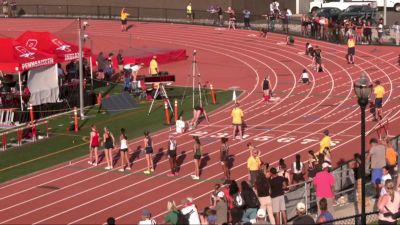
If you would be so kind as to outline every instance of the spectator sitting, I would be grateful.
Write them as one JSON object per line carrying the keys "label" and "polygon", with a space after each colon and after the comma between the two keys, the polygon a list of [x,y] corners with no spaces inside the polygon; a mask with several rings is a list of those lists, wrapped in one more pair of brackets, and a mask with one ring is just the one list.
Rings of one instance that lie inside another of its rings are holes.
{"label": "spectator sitting", "polygon": [[383,174],[381,178],[381,183],[379,184],[380,192],[380,196],[384,195],[385,193],[386,195],[386,191],[384,187],[385,185],[385,181],[388,180],[392,180],[392,178],[389,172],[389,167],[387,165],[382,168]]}
{"label": "spectator sitting", "polygon": [[222,224],[227,222],[228,220],[227,216],[228,214],[228,205],[227,200],[225,197],[225,196],[224,192],[220,191],[219,193],[218,191],[215,208],[216,212],[216,224]]}
{"label": "spectator sitting", "polygon": [[306,214],[306,207],[304,203],[300,202],[298,204],[297,202],[296,209],[297,217],[294,219],[293,224],[294,225],[303,225],[308,224],[306,225],[311,225],[315,224],[315,222],[311,216]]}
{"label": "spectator sitting", "polygon": [[138,225],[155,225],[156,223],[156,221],[155,220],[151,218],[151,212],[146,209],[143,210],[143,214],[142,216],[143,220],[139,221]]}
{"label": "spectator sitting", "polygon": [[165,223],[173,225],[177,225],[178,221],[178,218],[179,210],[178,210],[174,201],[168,201],[167,204],[167,208],[168,212],[164,217],[164,219]]}

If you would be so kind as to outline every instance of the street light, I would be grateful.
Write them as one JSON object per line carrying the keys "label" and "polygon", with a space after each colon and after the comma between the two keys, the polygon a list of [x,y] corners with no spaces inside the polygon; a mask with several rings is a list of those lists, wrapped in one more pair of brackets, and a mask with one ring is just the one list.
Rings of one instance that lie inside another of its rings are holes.
{"label": "street light", "polygon": [[79,17],[78,20],[78,33],[79,53],[79,87],[80,111],[80,117],[82,121],[84,118],[84,109],[83,111],[84,105],[84,89],[83,85],[84,81],[83,74],[83,64],[82,60],[84,56],[83,53],[83,43],[85,35],[84,32],[89,25],[87,21],[82,22]]}
{"label": "street light", "polygon": [[365,186],[366,182],[365,169],[365,117],[365,110],[368,103],[369,97],[372,91],[372,85],[369,81],[367,75],[363,72],[361,75],[359,80],[355,82],[353,86],[355,91],[361,111],[361,167],[361,178],[362,182],[361,189],[361,224],[366,224],[365,200]]}

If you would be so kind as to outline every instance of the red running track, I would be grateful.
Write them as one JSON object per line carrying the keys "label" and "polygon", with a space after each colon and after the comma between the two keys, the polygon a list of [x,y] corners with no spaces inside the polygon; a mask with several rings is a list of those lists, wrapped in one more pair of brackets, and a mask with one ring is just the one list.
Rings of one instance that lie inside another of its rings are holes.
{"label": "red running track", "polygon": [[[366,71],[372,80],[380,79],[387,91],[383,109],[392,124],[398,123],[399,115],[398,103],[400,80],[399,76],[400,68],[396,63],[400,48],[357,46],[356,65],[348,65],[344,59],[347,47],[328,43],[311,41],[315,45],[319,45],[322,50],[325,73],[310,72],[313,82],[310,86],[297,83],[302,70],[311,64],[311,59],[302,53],[307,39],[297,38],[294,46],[281,45],[285,37],[275,34],[269,34],[267,39],[259,39],[256,32],[239,30],[231,31],[210,27],[170,24],[136,23],[130,33],[121,33],[117,21],[91,21],[89,34],[94,41],[95,51],[105,51],[119,48],[152,46],[159,47],[185,47],[189,53],[196,49],[198,53],[197,58],[203,82],[210,81],[217,88],[227,89],[235,86],[245,91],[239,98],[248,127],[244,141],[230,139],[229,143],[234,159],[231,176],[236,179],[247,179],[246,161],[248,156],[246,145],[251,140],[262,152],[262,160],[274,164],[281,158],[286,158],[289,166],[295,154],[300,153],[304,161],[309,149],[317,150],[323,129],[330,129],[334,145],[332,157],[334,162],[349,159],[359,148],[359,110],[352,88],[353,82],[359,78],[361,71]],[[144,208],[150,209],[158,222],[162,222],[167,200],[174,200],[179,203],[185,197],[192,196],[199,207],[208,205],[208,195],[216,181],[223,176],[219,161],[219,136],[224,135],[231,137],[230,115],[231,103],[210,115],[211,124],[203,123],[194,131],[178,136],[178,158],[182,162],[179,177],[170,178],[165,175],[169,172],[168,161],[163,151],[169,133],[167,129],[153,135],[157,161],[156,173],[152,176],[142,175],[146,162],[142,156],[134,161],[132,173],[123,173],[103,170],[104,162],[97,168],[87,166],[85,158],[78,159],[71,165],[62,165],[0,185],[0,224],[95,224],[103,223],[108,216],[115,216],[119,224],[137,223]],[[7,19],[0,27],[11,29],[8,34],[16,35],[26,29],[26,23],[32,24],[29,29],[38,30],[61,31],[71,20],[31,20]],[[190,134],[200,134],[205,153],[200,181],[192,181],[189,176],[194,170],[191,148],[193,144]],[[187,76],[192,68],[189,60],[172,64],[162,65],[161,69],[177,75],[177,85],[187,85]],[[267,105],[261,101],[261,81],[266,75],[270,76],[278,101]],[[133,149],[142,144],[142,140],[131,140],[130,145]],[[373,131],[375,125],[368,116],[367,131]],[[399,128],[392,125],[390,132],[395,135],[399,132]]]}

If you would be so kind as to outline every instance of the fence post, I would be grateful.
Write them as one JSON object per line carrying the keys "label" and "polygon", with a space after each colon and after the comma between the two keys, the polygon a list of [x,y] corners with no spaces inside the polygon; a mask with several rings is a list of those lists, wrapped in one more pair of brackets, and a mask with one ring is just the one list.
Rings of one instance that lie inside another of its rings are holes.
{"label": "fence post", "polygon": [[165,9],[165,21],[167,24],[168,20],[168,9]]}
{"label": "fence post", "polygon": [[47,139],[49,136],[48,129],[49,129],[48,122],[50,121],[46,121],[46,135]]}
{"label": "fence post", "polygon": [[100,18],[100,6],[98,4],[97,9],[97,18]]}
{"label": "fence post", "polygon": [[111,13],[111,6],[108,6],[109,11],[108,9],[109,13],[109,18],[110,20],[112,16]]}
{"label": "fence post", "polygon": [[66,5],[66,14],[68,18],[69,15],[69,5]]}
{"label": "fence post", "polygon": [[307,188],[307,182],[305,182],[304,185],[305,191],[304,195],[305,197],[305,201],[306,211],[308,214],[308,207],[309,209],[308,205],[308,201]]}
{"label": "fence post", "polygon": [[142,8],[138,7],[137,10],[138,8],[138,21],[140,21],[140,9]]}
{"label": "fence post", "polygon": [[4,132],[6,133],[2,133],[2,142],[3,150],[4,152],[7,148],[7,143],[6,134],[8,133]]}

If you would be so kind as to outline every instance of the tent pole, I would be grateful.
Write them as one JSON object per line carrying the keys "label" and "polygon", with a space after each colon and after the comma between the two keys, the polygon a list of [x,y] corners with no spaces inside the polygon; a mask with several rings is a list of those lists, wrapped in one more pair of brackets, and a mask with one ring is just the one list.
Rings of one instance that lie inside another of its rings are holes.
{"label": "tent pole", "polygon": [[23,111],[23,106],[22,91],[22,86],[21,73],[22,72],[18,71],[19,87],[20,103],[21,111]]}
{"label": "tent pole", "polygon": [[79,25],[78,32],[78,39],[79,47],[79,86],[80,104],[80,117],[82,121],[84,118],[84,109],[83,111],[84,105],[84,100],[83,96],[84,92],[83,87],[83,74],[82,55],[82,44],[83,46],[82,39],[82,32],[81,21],[82,20],[78,19],[78,27]]}

